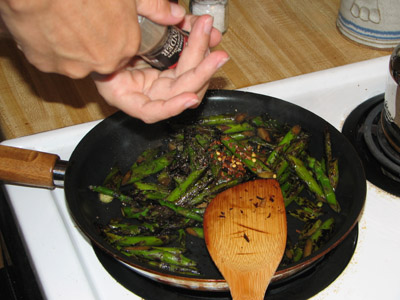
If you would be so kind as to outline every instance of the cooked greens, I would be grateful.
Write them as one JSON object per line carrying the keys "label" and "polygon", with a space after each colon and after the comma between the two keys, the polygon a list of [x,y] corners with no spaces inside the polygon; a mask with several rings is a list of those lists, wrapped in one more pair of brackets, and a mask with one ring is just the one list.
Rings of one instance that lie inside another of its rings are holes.
{"label": "cooked greens", "polygon": [[286,253],[281,263],[282,266],[294,263],[311,254],[322,246],[333,229],[335,219],[326,215],[327,208],[340,214],[340,206],[336,198],[335,191],[339,176],[338,160],[332,157],[332,148],[329,131],[325,131],[324,147],[325,155],[321,158],[311,157],[308,151],[308,145],[312,139],[299,125],[282,124],[266,115],[252,117],[239,113],[204,117],[190,124],[175,126],[172,134],[163,141],[162,146],[147,149],[138,157],[133,159],[132,165],[127,172],[123,172],[117,167],[112,168],[101,185],[93,185],[89,187],[93,192],[97,192],[101,199],[120,201],[121,209],[121,218],[111,220],[109,224],[100,228],[106,240],[114,247],[124,254],[145,262],[154,267],[182,274],[201,275],[196,266],[196,261],[185,256],[190,247],[186,242],[186,236],[189,234],[203,239],[203,215],[208,203],[221,191],[243,182],[257,178],[276,178],[280,183],[285,202],[288,219],[293,218],[303,224],[289,235],[298,237],[294,239],[288,238]]}

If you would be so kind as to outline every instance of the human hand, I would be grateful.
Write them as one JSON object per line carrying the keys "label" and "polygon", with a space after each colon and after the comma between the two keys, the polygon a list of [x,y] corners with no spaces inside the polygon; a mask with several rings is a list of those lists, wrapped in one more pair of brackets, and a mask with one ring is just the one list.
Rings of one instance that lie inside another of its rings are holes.
{"label": "human hand", "polygon": [[212,17],[206,16],[197,17],[193,16],[187,16],[183,25],[185,31],[192,27],[187,45],[182,52],[181,56],[175,69],[161,71],[151,68],[130,70],[126,69],[118,71],[109,78],[104,80],[94,80],[98,90],[108,103],[120,109],[131,116],[141,119],[147,123],[153,123],[177,115],[188,108],[198,107],[207,89],[210,77],[229,59],[227,53],[223,51],[215,51],[210,53],[209,48],[217,45],[221,39],[220,32],[212,27]]}
{"label": "human hand", "polygon": [[121,0],[117,1],[109,0],[0,0],[0,27],[5,27],[12,36],[29,61],[41,71],[58,73],[74,78],[82,78],[94,71],[103,74],[109,74],[125,66],[137,52],[140,44],[140,30],[137,17],[138,13],[158,23],[167,25],[181,23],[186,11],[180,6],[165,0]]}

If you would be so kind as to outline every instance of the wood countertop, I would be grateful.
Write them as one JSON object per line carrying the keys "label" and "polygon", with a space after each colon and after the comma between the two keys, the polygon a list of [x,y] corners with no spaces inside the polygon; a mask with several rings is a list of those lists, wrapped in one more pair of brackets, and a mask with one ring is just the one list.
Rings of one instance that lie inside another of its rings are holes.
{"label": "wood countertop", "polygon": [[[340,34],[336,27],[336,19],[341,0],[230,0],[229,28],[218,48],[226,50],[232,59],[212,78],[210,88],[227,89],[235,89],[290,77],[378,57],[389,55],[392,50],[376,50],[350,41]],[[98,94],[94,85],[90,79],[72,80],[62,76],[40,72],[28,63],[22,54],[10,40],[0,40],[0,124],[2,139],[9,139],[104,118],[116,111],[113,107],[108,106]],[[179,0],[187,7],[188,0]]]}

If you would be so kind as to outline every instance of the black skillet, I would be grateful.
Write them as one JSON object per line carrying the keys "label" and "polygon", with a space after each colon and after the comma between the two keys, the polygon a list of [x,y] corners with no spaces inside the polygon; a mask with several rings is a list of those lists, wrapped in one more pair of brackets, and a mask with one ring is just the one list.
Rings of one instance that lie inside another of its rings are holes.
{"label": "black skillet", "polygon": [[[205,276],[199,277],[176,275],[150,268],[136,260],[122,255],[105,241],[98,230],[98,225],[108,223],[111,218],[121,216],[118,201],[106,204],[100,202],[97,195],[88,190],[89,185],[101,183],[114,165],[127,169],[143,150],[154,146],[171,133],[171,123],[193,122],[198,116],[237,112],[243,112],[253,115],[267,113],[281,123],[298,124],[312,136],[309,150],[312,156],[319,158],[323,157],[323,140],[325,127],[330,129],[333,147],[333,156],[339,158],[340,180],[336,193],[342,208],[340,215],[328,211],[336,220],[336,226],[330,240],[315,253],[295,264],[278,269],[274,280],[282,280],[304,270],[339,244],[351,231],[360,217],[365,202],[366,190],[366,181],[362,165],[354,149],[344,136],[332,126],[316,115],[300,107],[282,100],[262,95],[237,91],[211,90],[207,94],[200,107],[194,110],[188,110],[179,116],[156,124],[149,125],[119,112],[106,119],[93,128],[81,141],[73,152],[68,165],[65,178],[65,193],[71,215],[83,233],[93,242],[107,253],[141,274],[166,284],[182,286],[191,289],[226,290],[227,286],[208,255],[203,241],[196,239],[189,241],[192,256],[199,262],[200,270]],[[297,225],[288,223],[288,231]]]}

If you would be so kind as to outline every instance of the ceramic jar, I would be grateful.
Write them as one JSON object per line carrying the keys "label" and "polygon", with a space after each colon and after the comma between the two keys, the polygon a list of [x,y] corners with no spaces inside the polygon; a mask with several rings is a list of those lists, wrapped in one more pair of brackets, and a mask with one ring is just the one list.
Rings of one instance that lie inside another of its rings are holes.
{"label": "ceramic jar", "polygon": [[340,8],[337,20],[337,26],[340,32],[348,38],[359,43],[376,48],[383,48],[388,49],[393,48],[400,43],[400,0],[341,0]]}

